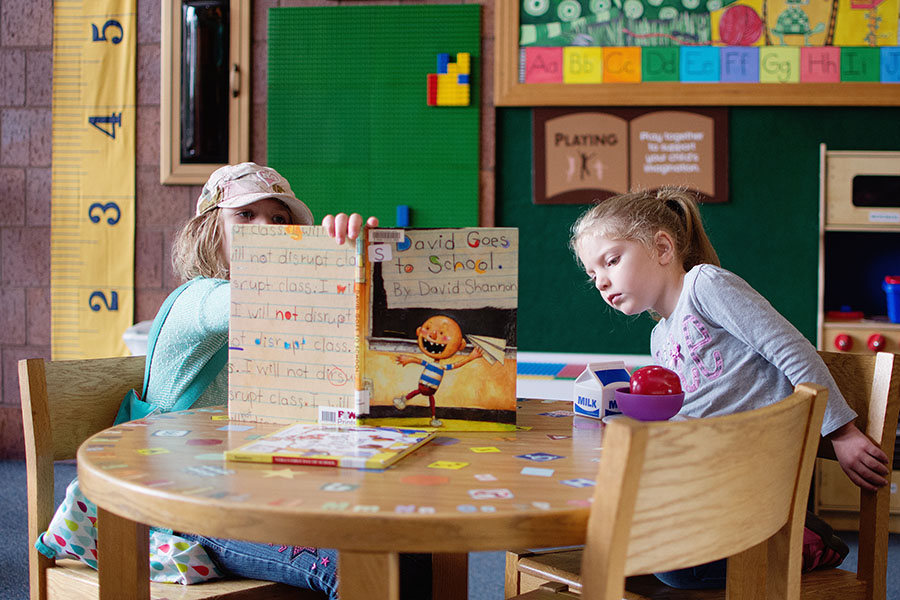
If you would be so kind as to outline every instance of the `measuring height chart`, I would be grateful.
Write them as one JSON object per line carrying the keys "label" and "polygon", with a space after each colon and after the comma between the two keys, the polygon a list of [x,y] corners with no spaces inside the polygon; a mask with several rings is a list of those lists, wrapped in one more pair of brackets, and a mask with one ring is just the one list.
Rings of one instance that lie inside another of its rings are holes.
{"label": "measuring height chart", "polygon": [[133,322],[134,287],[135,163],[136,0],[56,0],[54,4],[53,44],[51,266],[52,360],[81,359],[128,354],[121,335]]}

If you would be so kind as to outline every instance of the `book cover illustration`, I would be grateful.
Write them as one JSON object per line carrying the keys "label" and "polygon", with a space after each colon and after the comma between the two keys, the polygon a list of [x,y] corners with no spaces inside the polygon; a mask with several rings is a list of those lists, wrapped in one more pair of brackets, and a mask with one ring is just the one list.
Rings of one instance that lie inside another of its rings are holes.
{"label": "book cover illustration", "polygon": [[384,469],[424,444],[436,435],[434,431],[387,427],[361,427],[355,426],[341,427],[304,424],[294,424],[233,449],[225,452],[225,459],[247,462],[301,464],[307,465],[375,469]]}
{"label": "book cover illustration", "polygon": [[240,226],[235,229],[232,254],[232,296],[229,393],[229,413],[232,419],[251,421],[386,425],[464,429],[509,430],[515,429],[517,273],[518,269],[518,230],[507,228],[473,228],[369,230],[353,245],[338,246],[317,226]]}

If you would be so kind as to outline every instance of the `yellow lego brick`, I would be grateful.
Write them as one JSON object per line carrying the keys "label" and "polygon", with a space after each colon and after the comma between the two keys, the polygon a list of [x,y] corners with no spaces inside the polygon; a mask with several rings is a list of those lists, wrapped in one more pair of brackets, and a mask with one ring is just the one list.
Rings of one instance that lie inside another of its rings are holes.
{"label": "yellow lego brick", "polygon": [[456,63],[458,67],[458,72],[464,74],[470,74],[470,54],[466,52],[462,53],[458,53],[456,59]]}

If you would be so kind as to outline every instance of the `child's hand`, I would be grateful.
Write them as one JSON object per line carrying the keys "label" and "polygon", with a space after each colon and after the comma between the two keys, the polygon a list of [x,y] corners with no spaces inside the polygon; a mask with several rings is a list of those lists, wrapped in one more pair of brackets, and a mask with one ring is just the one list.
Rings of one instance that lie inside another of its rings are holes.
{"label": "child's hand", "polygon": [[883,451],[879,448],[851,422],[828,435],[828,439],[832,442],[835,454],[842,469],[857,486],[870,491],[874,491],[887,484],[886,476],[888,475],[887,458]]}
{"label": "child's hand", "polygon": [[396,355],[395,359],[397,363],[403,366],[419,362],[417,358],[405,355]]}
{"label": "child's hand", "polygon": [[[363,224],[362,216],[356,213],[349,215],[340,212],[338,215],[327,215],[322,219],[322,224],[329,236],[334,238],[337,244],[342,244],[346,239],[355,240],[358,236]],[[367,219],[366,224],[367,227],[378,227],[378,219],[373,216]]]}

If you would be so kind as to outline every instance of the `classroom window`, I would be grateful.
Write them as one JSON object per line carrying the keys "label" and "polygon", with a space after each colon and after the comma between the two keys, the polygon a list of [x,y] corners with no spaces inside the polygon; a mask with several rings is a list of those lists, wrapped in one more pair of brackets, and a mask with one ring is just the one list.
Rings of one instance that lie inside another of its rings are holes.
{"label": "classroom window", "polygon": [[250,66],[250,0],[163,0],[162,7],[160,150],[160,181],[164,184],[203,184],[213,170],[223,165],[249,160]]}

